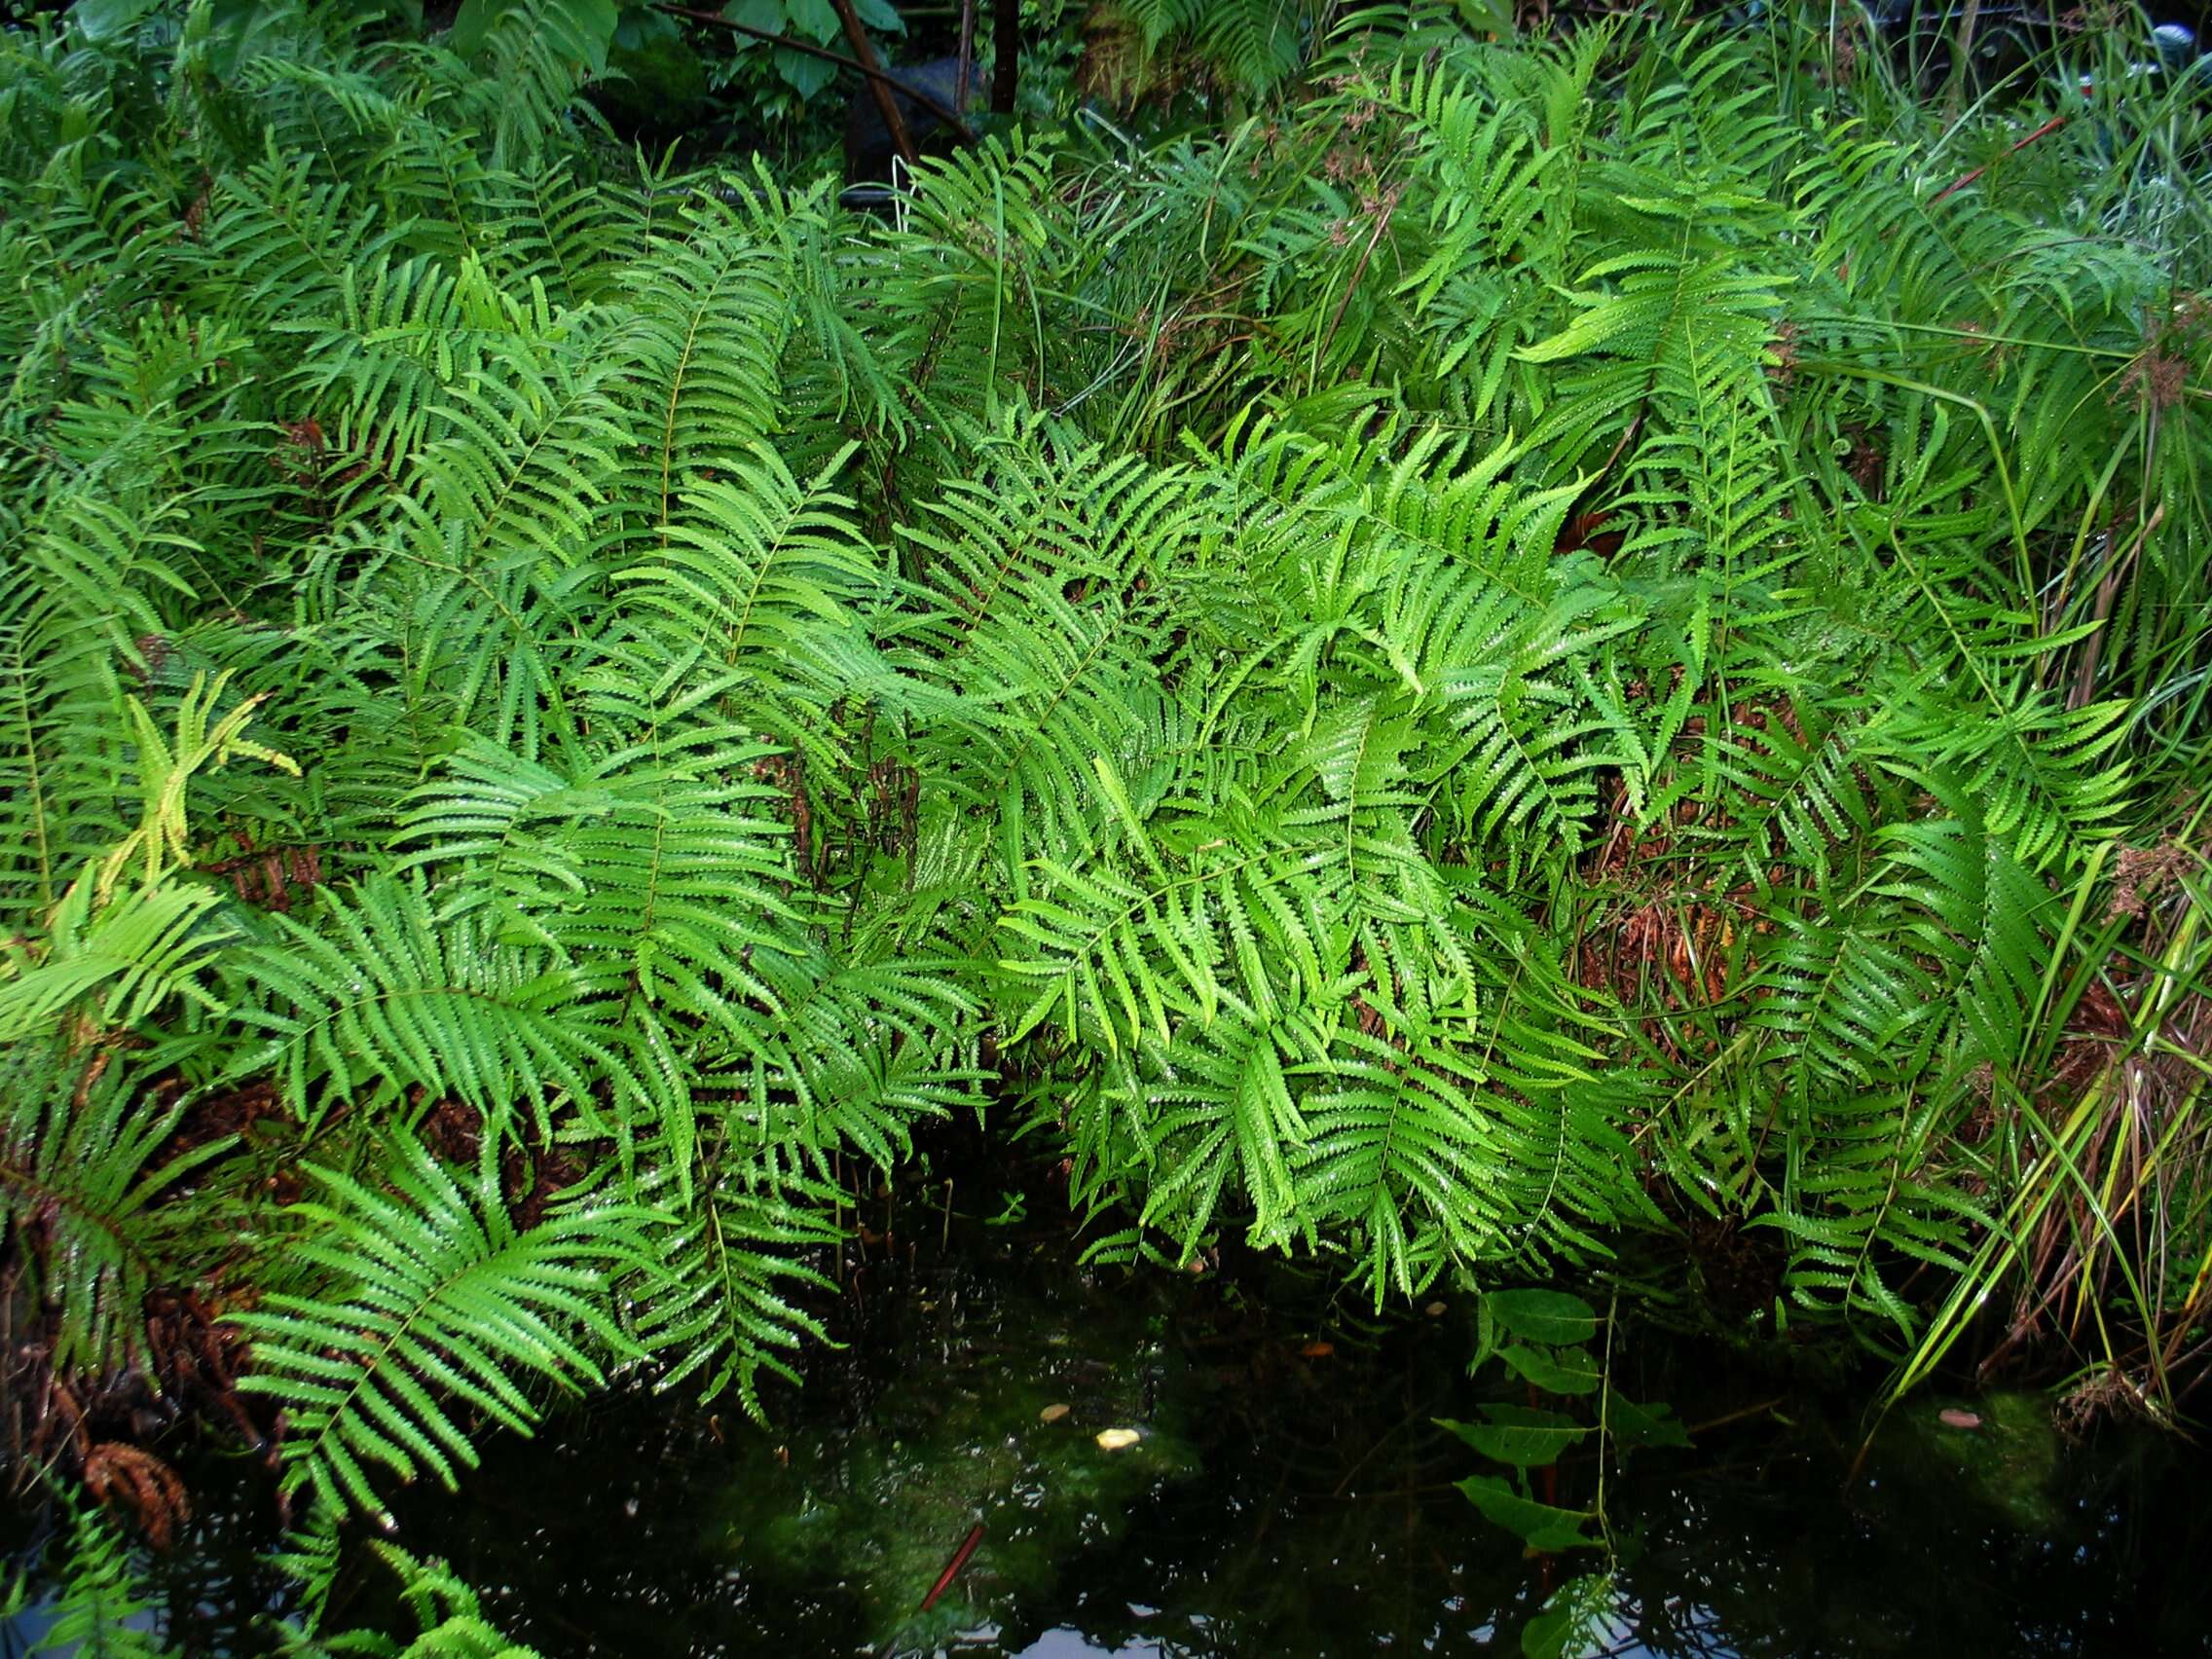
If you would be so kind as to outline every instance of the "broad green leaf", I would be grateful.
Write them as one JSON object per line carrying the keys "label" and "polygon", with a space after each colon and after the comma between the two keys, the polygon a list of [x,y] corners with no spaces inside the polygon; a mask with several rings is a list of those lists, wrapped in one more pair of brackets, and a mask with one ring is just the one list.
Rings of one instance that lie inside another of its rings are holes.
{"label": "broad green leaf", "polygon": [[784,0],[784,9],[792,34],[811,39],[818,43],[828,43],[840,32],[840,23],[835,7],[827,0]]}
{"label": "broad green leaf", "polygon": [[1563,1509],[1526,1497],[1512,1488],[1501,1476],[1473,1476],[1455,1484],[1488,1520],[1518,1536],[1532,1550],[1549,1553],[1580,1547],[1597,1547],[1601,1541],[1583,1530],[1595,1518],[1591,1512]]}
{"label": "broad green leaf", "polygon": [[566,22],[565,35],[584,55],[584,60],[594,74],[604,73],[607,65],[607,55],[619,19],[619,11],[613,0],[554,0],[554,7]]}
{"label": "broad green leaf", "polygon": [[503,9],[502,0],[462,0],[446,37],[446,46],[457,55],[464,58],[471,57],[480,47],[492,24]]}
{"label": "broad green leaf", "polygon": [[[782,34],[786,28],[785,9],[780,0],[734,0],[722,10],[722,15],[745,27]],[[741,38],[739,45],[753,44]]]}
{"label": "broad green leaf", "polygon": [[1481,1304],[1494,1322],[1510,1334],[1529,1342],[1560,1347],[1589,1342],[1596,1333],[1597,1313],[1590,1304],[1570,1293],[1542,1289],[1517,1289],[1487,1292]]}
{"label": "broad green leaf", "polygon": [[1600,1380],[1595,1361],[1587,1349],[1579,1346],[1556,1349],[1516,1343],[1499,1349],[1498,1358],[1535,1387],[1549,1393],[1579,1396],[1596,1392]]}
{"label": "broad green leaf", "polygon": [[1488,1404],[1482,1408],[1489,1421],[1475,1424],[1448,1419],[1435,1419],[1490,1458],[1519,1467],[1541,1467],[1553,1464],[1561,1454],[1593,1431],[1564,1415],[1539,1408]]}
{"label": "broad green leaf", "polygon": [[775,50],[774,58],[779,75],[805,98],[812,98],[834,79],[837,66],[820,58],[780,47]]}
{"label": "broad green leaf", "polygon": [[1624,1454],[1633,1450],[1648,1448],[1690,1449],[1693,1443],[1684,1427],[1673,1415],[1671,1406],[1663,1402],[1638,1404],[1607,1388],[1604,1410],[1607,1433],[1616,1450]]}
{"label": "broad green leaf", "polygon": [[97,42],[112,39],[126,31],[155,8],[156,0],[80,0],[69,11],[69,18],[90,41]]}

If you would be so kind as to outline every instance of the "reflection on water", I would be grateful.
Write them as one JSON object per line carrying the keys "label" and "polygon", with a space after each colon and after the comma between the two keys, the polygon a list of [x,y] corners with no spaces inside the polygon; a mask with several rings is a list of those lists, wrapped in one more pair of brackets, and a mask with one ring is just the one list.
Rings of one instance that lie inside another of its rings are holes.
{"label": "reflection on water", "polygon": [[[822,1354],[804,1390],[777,1400],[774,1430],[663,1399],[616,1396],[549,1424],[537,1441],[495,1440],[461,1500],[417,1492],[394,1507],[403,1545],[453,1559],[500,1626],[554,1659],[598,1655],[1156,1655],[1209,1659],[1521,1650],[1521,1631],[1553,1588],[1596,1561],[1530,1560],[1452,1489],[1475,1459],[1432,1419],[1473,1415],[1466,1309],[1380,1320],[1284,1266],[1201,1281],[1077,1277],[1064,1267],[987,1262],[867,1282],[840,1305],[841,1350]],[[1624,1327],[1613,1347],[1622,1387],[1703,1426],[1695,1453],[1645,1454],[1606,1482],[1620,1563],[1604,1653],[1619,1656],[2212,1654],[2208,1463],[2172,1442],[2109,1433],[2086,1449],[2064,1445],[2034,1398],[1973,1401],[1974,1428],[1947,1424],[1970,1403],[1923,1398],[1900,1410],[1847,1489],[1857,1424],[1718,1348],[1684,1349]],[[268,1651],[246,1609],[268,1605],[269,1578],[244,1563],[271,1540],[266,1487],[202,1470],[198,1540],[160,1578],[167,1626],[193,1653]],[[1589,1460],[1562,1464],[1560,1501],[1589,1502],[1596,1470]],[[339,1616],[372,1617],[383,1584],[364,1574]],[[927,1612],[921,1606],[977,1528],[981,1535]],[[1102,1450],[1107,1428],[1134,1429],[1133,1445]]]}

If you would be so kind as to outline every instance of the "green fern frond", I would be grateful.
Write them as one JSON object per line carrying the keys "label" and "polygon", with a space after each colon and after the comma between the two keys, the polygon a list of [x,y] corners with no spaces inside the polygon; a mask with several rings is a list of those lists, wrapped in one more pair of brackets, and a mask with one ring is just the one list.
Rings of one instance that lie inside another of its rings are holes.
{"label": "green fern frond", "polygon": [[604,1302],[608,1275],[616,1268],[650,1274],[645,1230],[652,1213],[631,1204],[587,1204],[518,1231],[499,1193],[496,1137],[486,1135],[479,1168],[465,1186],[411,1138],[401,1135],[380,1166],[392,1191],[381,1192],[338,1170],[308,1166],[334,1200],[294,1206],[307,1231],[291,1249],[296,1262],[326,1276],[317,1294],[274,1293],[231,1320],[250,1338],[254,1369],[239,1386],[280,1402],[288,1419],[283,1450],[285,1490],[308,1489],[331,1510],[378,1508],[371,1472],[380,1468],[407,1482],[427,1471],[449,1489],[477,1456],[455,1414],[457,1404],[517,1433],[528,1433],[539,1415],[510,1371],[572,1391],[604,1381],[599,1354],[634,1352]]}
{"label": "green fern frond", "polygon": [[659,1118],[664,1107],[655,1071],[635,1065],[614,1021],[622,1005],[540,947],[504,942],[497,915],[478,897],[435,903],[424,884],[379,876],[363,883],[350,898],[325,896],[310,923],[276,915],[269,940],[237,952],[227,967],[238,988],[236,1018],[262,1038],[240,1050],[233,1076],[273,1075],[288,1107],[312,1127],[333,1111],[413,1098],[459,1098],[497,1121],[514,1102],[531,1102],[539,1135],[549,1135],[557,1110],[604,1125],[600,1090],[605,1088],[619,1126]]}
{"label": "green fern frond", "polygon": [[756,1420],[766,1420],[758,1390],[762,1371],[798,1382],[794,1361],[802,1341],[825,1337],[820,1321],[795,1303],[794,1294],[832,1287],[825,1276],[803,1261],[803,1253],[836,1247],[841,1234],[832,1214],[842,1197],[836,1188],[802,1182],[753,1185],[734,1173],[698,1196],[661,1250],[667,1287],[640,1311],[638,1339],[664,1367],[655,1382],[658,1388],[695,1387],[704,1402],[735,1386],[739,1403]]}
{"label": "green fern frond", "polygon": [[82,1659],[176,1659],[177,1650],[167,1646],[150,1628],[155,1602],[123,1538],[96,1509],[81,1508],[71,1513],[68,1550],[57,1574],[59,1588],[51,1624],[29,1654],[78,1655]]}
{"label": "green fern frond", "polygon": [[398,1576],[400,1599],[417,1624],[417,1635],[404,1642],[375,1630],[359,1629],[324,1636],[289,1628],[282,1631],[283,1652],[290,1659],[541,1659],[535,1649],[514,1642],[486,1619],[479,1593],[441,1560],[424,1561],[381,1539],[370,1544],[370,1551]]}
{"label": "green fern frond", "polygon": [[182,1115],[182,1105],[156,1105],[148,1073],[110,1052],[74,1052],[59,1040],[15,1041],[0,1058],[0,1224],[30,1270],[37,1299],[57,1317],[54,1356],[57,1370],[108,1374],[131,1362],[140,1344],[146,1292],[177,1268],[177,1243],[192,1239],[193,1206],[167,1203],[190,1171],[227,1150],[228,1140],[217,1138],[182,1155],[165,1158],[164,1148]]}

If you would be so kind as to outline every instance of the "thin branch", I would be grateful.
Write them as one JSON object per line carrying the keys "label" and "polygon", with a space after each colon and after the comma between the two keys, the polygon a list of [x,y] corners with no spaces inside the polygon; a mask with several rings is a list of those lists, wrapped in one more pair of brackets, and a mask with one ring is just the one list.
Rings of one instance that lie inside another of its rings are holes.
{"label": "thin branch", "polygon": [[908,99],[924,108],[951,129],[963,142],[973,142],[977,134],[961,116],[933,94],[885,69],[867,66],[847,55],[807,41],[744,24],[716,13],[667,0],[654,0],[653,10],[709,26],[719,27],[854,70],[876,83],[887,83]]}
{"label": "thin branch", "polygon": [[854,56],[855,63],[867,78],[867,86],[898,155],[910,170],[918,157],[888,78],[883,75],[851,0],[832,0]]}
{"label": "thin branch", "polygon": [[958,49],[954,102],[962,108],[967,106],[975,60],[974,55],[976,10],[976,0],[962,0],[960,36]]}
{"label": "thin branch", "polygon": [[[2067,117],[2059,116],[2052,119],[2009,147],[2006,154],[2009,158],[2038,139],[2065,126]],[[1930,201],[1932,206],[1978,179],[1988,169],[1984,166],[1972,169],[1956,180]]]}

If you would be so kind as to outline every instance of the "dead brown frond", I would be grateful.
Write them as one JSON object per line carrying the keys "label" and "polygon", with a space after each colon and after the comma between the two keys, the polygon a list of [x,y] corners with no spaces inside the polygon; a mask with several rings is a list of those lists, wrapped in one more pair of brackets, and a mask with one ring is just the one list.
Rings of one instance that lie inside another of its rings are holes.
{"label": "dead brown frond", "polygon": [[94,1446],[85,1460],[83,1479],[87,1492],[103,1506],[129,1514],[153,1548],[164,1552],[172,1546],[178,1528],[189,1522],[193,1510],[183,1482],[167,1463],[144,1448],[123,1442],[103,1441]]}

